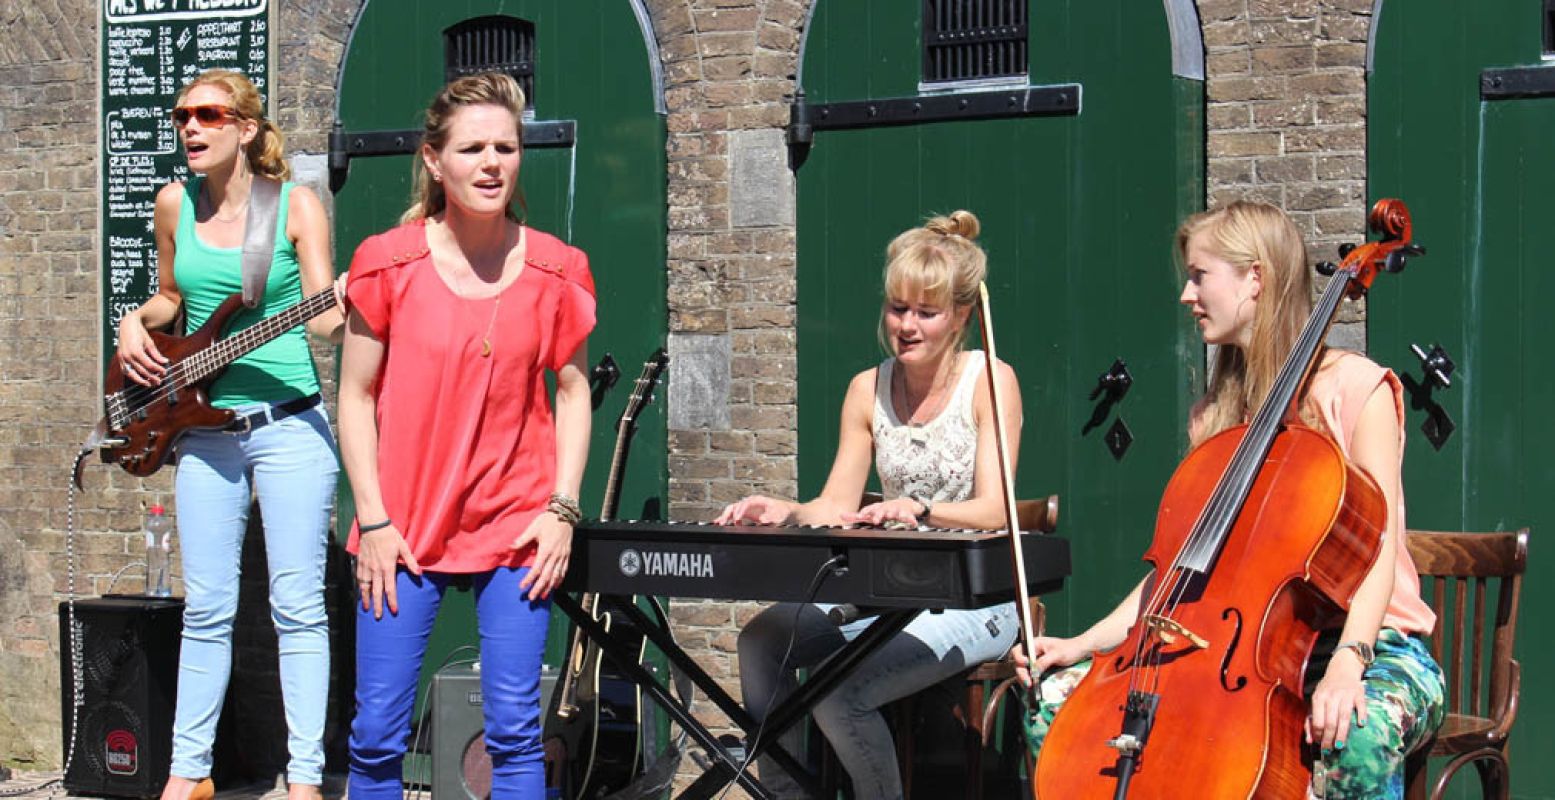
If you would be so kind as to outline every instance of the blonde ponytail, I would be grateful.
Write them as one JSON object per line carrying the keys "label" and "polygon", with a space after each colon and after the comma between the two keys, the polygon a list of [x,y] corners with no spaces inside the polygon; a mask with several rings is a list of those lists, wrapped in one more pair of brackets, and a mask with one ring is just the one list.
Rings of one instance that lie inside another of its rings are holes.
{"label": "blonde ponytail", "polygon": [[284,181],[290,179],[291,171],[289,165],[284,158],[284,136],[278,128],[267,119],[259,119],[259,131],[246,149],[247,158],[251,171],[256,174]]}

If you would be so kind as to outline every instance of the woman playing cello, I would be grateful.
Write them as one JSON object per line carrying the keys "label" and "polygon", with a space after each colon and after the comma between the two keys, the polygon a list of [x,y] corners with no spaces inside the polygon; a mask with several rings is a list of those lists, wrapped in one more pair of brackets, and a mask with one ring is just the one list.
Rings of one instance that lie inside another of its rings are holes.
{"label": "woman playing cello", "polygon": [[[1402,388],[1396,375],[1358,354],[1319,348],[1319,355],[1297,412],[1301,423],[1331,436],[1346,459],[1374,478],[1383,500],[1380,548],[1353,593],[1325,668],[1313,657],[1304,684],[1311,701],[1303,735],[1316,757],[1308,794],[1330,798],[1402,798],[1404,756],[1429,737],[1442,718],[1443,675],[1419,637],[1432,631],[1435,616],[1420,598],[1418,575],[1400,538],[1405,527],[1401,477],[1403,438]],[[1195,406],[1188,424],[1194,448],[1257,414],[1313,308],[1311,280],[1300,232],[1280,209],[1262,203],[1236,202],[1189,218],[1178,230],[1175,247],[1188,276],[1179,301],[1191,311],[1204,342],[1219,347],[1207,395]],[[1057,669],[1040,684],[1040,713],[1028,726],[1034,749],[1042,746],[1061,704],[1092,665],[1092,656],[1122,645],[1153,600],[1155,572],[1103,619],[1072,638],[1038,637],[1030,644],[1037,674]],[[1110,667],[1130,654],[1095,656]],[[1202,697],[1177,699],[1199,704],[1214,701]],[[1022,667],[1021,676],[1029,686],[1030,674]]]}

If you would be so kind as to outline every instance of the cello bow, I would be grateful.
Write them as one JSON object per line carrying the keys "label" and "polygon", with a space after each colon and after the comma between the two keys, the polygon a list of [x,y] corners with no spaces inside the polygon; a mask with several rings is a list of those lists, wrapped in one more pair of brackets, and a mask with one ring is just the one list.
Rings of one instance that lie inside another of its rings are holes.
{"label": "cello bow", "polygon": [[[1031,664],[1031,644],[1035,636],[1035,629],[1031,618],[1030,599],[1024,555],[1020,542],[1021,532],[1009,453],[1009,449],[998,385],[996,368],[998,364],[988,289],[985,282],[979,285],[979,317],[986,361],[985,374],[987,378],[1000,468],[1000,484],[1006,519],[1006,525],[1015,581],[1016,608],[1020,631],[1020,646]],[[1028,695],[1034,691],[1035,681],[1032,686],[1027,688]]]}

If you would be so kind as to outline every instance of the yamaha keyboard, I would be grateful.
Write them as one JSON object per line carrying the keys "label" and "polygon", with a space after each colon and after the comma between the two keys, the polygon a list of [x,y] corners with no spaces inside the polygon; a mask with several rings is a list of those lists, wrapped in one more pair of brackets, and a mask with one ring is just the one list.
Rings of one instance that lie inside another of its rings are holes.
{"label": "yamaha keyboard", "polygon": [[[1004,532],[740,525],[726,526],[703,523],[589,520],[575,527],[569,570],[561,588],[570,592],[741,600],[806,601],[904,608],[977,608],[1011,600],[1015,593],[1007,536]],[[1059,589],[1071,570],[1068,541],[1051,535],[1030,533],[1021,536],[1030,593],[1041,594]],[[838,563],[828,568],[812,598],[809,588],[825,565],[840,555]]]}

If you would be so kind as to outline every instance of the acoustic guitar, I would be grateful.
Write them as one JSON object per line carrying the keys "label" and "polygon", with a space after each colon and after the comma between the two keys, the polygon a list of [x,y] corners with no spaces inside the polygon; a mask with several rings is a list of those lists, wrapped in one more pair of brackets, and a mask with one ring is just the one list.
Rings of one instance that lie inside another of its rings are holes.
{"label": "acoustic guitar", "polygon": [[[600,797],[623,788],[641,771],[643,756],[640,745],[641,699],[639,688],[603,656],[598,646],[574,627],[562,682],[552,709],[555,733],[564,741],[568,755],[568,796],[580,798]],[[669,361],[662,347],[647,359],[617,424],[615,448],[608,475],[600,519],[614,519],[618,507],[620,483],[641,412],[652,401],[654,390]],[[599,596],[586,592],[579,603],[616,637],[626,636],[635,643],[639,664],[645,656],[646,639],[630,622],[599,610]]]}
{"label": "acoustic guitar", "polygon": [[152,331],[148,333],[157,349],[170,361],[161,383],[150,388],[128,379],[118,358],[111,361],[105,376],[104,415],[93,438],[105,463],[115,463],[140,478],[153,474],[171,459],[176,442],[192,429],[225,429],[237,419],[234,411],[211,407],[207,393],[211,384],[230,363],[337,305],[333,286],[317,292],[285,310],[223,339],[222,334],[231,318],[244,307],[241,293],[234,294],[221,303],[202,327],[185,337]]}

